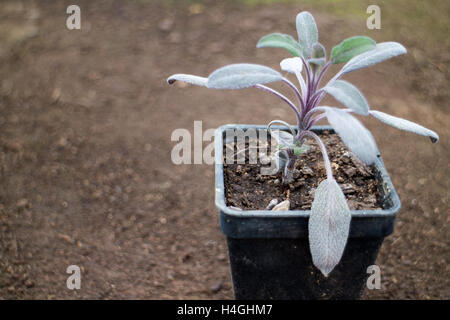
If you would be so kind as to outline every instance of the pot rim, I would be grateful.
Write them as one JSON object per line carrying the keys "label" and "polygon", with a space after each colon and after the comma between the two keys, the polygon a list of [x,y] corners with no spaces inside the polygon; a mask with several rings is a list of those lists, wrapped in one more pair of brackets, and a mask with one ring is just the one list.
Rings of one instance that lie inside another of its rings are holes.
{"label": "pot rim", "polygon": [[[237,218],[309,218],[310,214],[310,210],[296,210],[282,211],[260,210],[236,210],[231,208],[226,205],[225,196],[224,175],[222,159],[223,157],[223,137],[226,129],[249,129],[249,128],[266,130],[267,125],[227,124],[216,129],[214,145],[215,149],[215,202],[216,206],[223,214]],[[385,167],[384,163],[377,148],[377,158],[375,162],[375,166],[378,171],[381,178],[382,186],[385,192],[385,198],[390,199],[392,206],[386,209],[368,210],[351,210],[352,218],[394,218],[401,207],[400,200]],[[313,126],[311,130],[318,131],[329,131],[334,132],[333,128],[327,124],[320,126]],[[274,129],[279,129],[283,130],[285,128],[278,126],[273,126]],[[294,129],[296,127],[290,126]]]}

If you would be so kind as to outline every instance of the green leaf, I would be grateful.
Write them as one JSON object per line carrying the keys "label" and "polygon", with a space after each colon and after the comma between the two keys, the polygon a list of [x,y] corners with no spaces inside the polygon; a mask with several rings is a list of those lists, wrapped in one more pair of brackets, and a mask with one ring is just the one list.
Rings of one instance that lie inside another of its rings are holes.
{"label": "green leaf", "polygon": [[316,58],[326,58],[326,50],[323,45],[319,43],[315,43],[312,48],[311,58],[315,59]]}
{"label": "green leaf", "polygon": [[328,121],[335,131],[341,138],[344,143],[364,164],[368,165],[372,164],[376,161],[378,153],[377,147],[372,135],[357,119],[344,110],[336,108],[326,108],[326,114]]}
{"label": "green leaf", "polygon": [[306,58],[309,58],[312,50],[313,45],[318,42],[318,32],[316,24],[314,18],[309,12],[305,11],[298,14],[296,18],[296,25],[300,46],[305,50],[304,54]]}
{"label": "green leaf", "polygon": [[330,94],[337,100],[358,114],[365,115],[369,115],[369,105],[367,101],[363,95],[355,86],[350,83],[343,80],[336,80],[323,88],[326,92]]}
{"label": "green leaf", "polygon": [[241,89],[251,87],[257,84],[263,84],[278,81],[282,79],[282,75],[278,72],[268,67],[255,64],[233,64],[218,69],[211,74],[208,78],[207,85],[208,88],[219,89]]}
{"label": "green leaf", "polygon": [[346,63],[337,76],[341,76],[344,74],[360,69],[365,68],[396,56],[407,53],[407,51],[404,46],[398,43],[394,42],[383,42],[376,45],[375,49],[368,51],[356,56]]}
{"label": "green leaf", "polygon": [[333,64],[337,64],[347,62],[352,58],[358,55],[367,51],[372,50],[376,47],[376,42],[372,39],[368,37],[364,36],[357,36],[346,39],[332,49],[331,54],[331,60]]}
{"label": "green leaf", "polygon": [[277,33],[273,33],[265,36],[261,38],[257,44],[257,48],[271,47],[278,48],[284,48],[293,55],[298,57],[302,57],[302,48],[298,42],[291,36],[286,34]]}
{"label": "green leaf", "polygon": [[321,67],[322,66],[326,63],[326,59],[324,58],[313,58],[306,60],[309,62],[313,69],[314,71],[315,66]]}
{"label": "green leaf", "polygon": [[398,129],[407,131],[415,133],[421,135],[429,137],[433,143],[438,142],[439,138],[438,134],[435,132],[422,126],[410,121],[387,114],[379,111],[374,110],[369,113],[377,119],[385,123]]}
{"label": "green leaf", "polygon": [[351,213],[342,190],[332,177],[321,182],[315,191],[314,201],[312,202],[311,212],[308,224],[310,249],[314,265],[326,276],[331,272],[340,261],[346,245],[350,229]]}
{"label": "green leaf", "polygon": [[323,45],[319,43],[315,43],[312,48],[311,57],[312,58],[307,60],[310,64],[313,71],[314,72],[315,72],[326,63],[326,51]]}

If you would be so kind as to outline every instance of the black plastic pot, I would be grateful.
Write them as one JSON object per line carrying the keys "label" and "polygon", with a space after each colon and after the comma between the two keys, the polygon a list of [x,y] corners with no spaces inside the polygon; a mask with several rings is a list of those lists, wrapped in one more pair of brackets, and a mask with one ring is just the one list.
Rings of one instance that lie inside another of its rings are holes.
{"label": "black plastic pot", "polygon": [[[216,204],[220,213],[220,226],[227,239],[235,299],[359,299],[363,293],[368,276],[367,268],[374,264],[380,247],[385,237],[392,233],[396,214],[402,205],[387,173],[380,154],[375,164],[381,188],[383,210],[353,210],[349,238],[341,261],[327,278],[313,265],[308,243],[308,222],[310,211],[288,211],[290,212],[259,210],[241,211],[226,207],[222,158],[224,133],[228,129],[265,129],[265,126],[243,125],[226,125],[217,129],[215,137],[215,147],[216,165],[215,169],[216,189]],[[333,132],[330,126],[320,126],[313,129],[317,132],[325,130]]]}

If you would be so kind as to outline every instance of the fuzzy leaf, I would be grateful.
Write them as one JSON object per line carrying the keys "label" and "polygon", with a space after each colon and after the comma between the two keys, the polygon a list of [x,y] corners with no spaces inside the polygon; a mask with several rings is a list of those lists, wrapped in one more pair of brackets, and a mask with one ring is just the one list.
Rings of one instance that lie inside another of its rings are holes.
{"label": "fuzzy leaf", "polygon": [[326,58],[326,51],[325,47],[321,44],[319,43],[315,43],[312,47],[311,59],[312,58]]}
{"label": "fuzzy leaf", "polygon": [[367,101],[363,95],[355,86],[348,82],[343,80],[337,80],[323,88],[324,90],[333,96],[337,100],[358,114],[364,115],[368,115],[369,110],[369,106]]}
{"label": "fuzzy leaf", "polygon": [[354,117],[347,112],[336,108],[326,108],[326,115],[328,120],[331,125],[339,135],[345,144],[364,164],[369,165],[375,162],[377,155],[377,148],[374,140],[370,132]]}
{"label": "fuzzy leaf", "polygon": [[311,214],[309,219],[308,228],[311,255],[314,264],[326,277],[340,261],[346,245],[350,228],[351,214],[344,195],[336,181],[333,178],[322,181],[317,187],[311,209]]}
{"label": "fuzzy leaf", "polygon": [[[319,66],[319,67],[324,65],[326,63],[326,59],[324,58],[313,58],[306,60],[312,65]],[[315,67],[313,66],[312,66],[313,68]]]}
{"label": "fuzzy leaf", "polygon": [[313,71],[314,72],[318,71],[316,69],[321,67],[322,66],[326,63],[326,51],[323,45],[319,43],[315,43],[312,48],[311,57],[308,61],[310,64]]}
{"label": "fuzzy leaf", "polygon": [[168,84],[172,84],[176,82],[176,81],[180,81],[195,85],[203,86],[207,86],[206,85],[208,79],[206,78],[193,75],[183,74],[174,74],[167,79]]}
{"label": "fuzzy leaf", "polygon": [[318,32],[316,24],[314,18],[309,12],[305,11],[298,14],[296,18],[296,26],[300,45],[303,49],[304,55],[306,57],[310,57],[310,55],[313,45],[318,42]]}
{"label": "fuzzy leaf", "polygon": [[302,58],[296,57],[292,58],[288,58],[281,61],[280,66],[283,71],[287,71],[287,72],[295,74],[299,82],[302,94],[302,96],[306,96],[305,95],[307,88],[301,73],[303,67],[303,63],[301,59]]}
{"label": "fuzzy leaf", "polygon": [[207,88],[222,89],[238,89],[247,88],[259,84],[263,84],[278,81],[282,79],[282,75],[278,72],[268,67],[254,64],[233,64],[218,69],[209,76],[207,83]]}
{"label": "fuzzy leaf", "polygon": [[334,47],[331,52],[331,60],[333,64],[343,63],[348,61],[352,58],[367,51],[374,49],[376,46],[376,42],[370,38],[365,36],[356,36],[344,40],[338,45]]}
{"label": "fuzzy leaf", "polygon": [[294,74],[300,73],[302,71],[302,67],[303,65],[302,61],[299,57],[295,57],[293,58],[287,58],[281,61],[280,64],[281,69],[284,71]]}
{"label": "fuzzy leaf", "polygon": [[415,133],[419,135],[428,136],[431,140],[434,143],[438,142],[439,138],[438,134],[435,132],[422,126],[410,121],[387,114],[379,111],[374,110],[369,113],[377,119],[389,125],[401,130],[409,131]]}
{"label": "fuzzy leaf", "polygon": [[401,54],[405,54],[407,52],[405,48],[400,44],[395,42],[384,42],[376,45],[375,49],[368,51],[354,57],[346,63],[339,73],[340,75],[344,74],[363,68],[368,67],[372,65],[383,61]]}
{"label": "fuzzy leaf", "polygon": [[261,38],[257,44],[257,48],[271,47],[278,48],[284,48],[293,55],[298,57],[302,56],[302,49],[298,42],[291,36],[286,34],[277,33],[273,33],[265,36]]}

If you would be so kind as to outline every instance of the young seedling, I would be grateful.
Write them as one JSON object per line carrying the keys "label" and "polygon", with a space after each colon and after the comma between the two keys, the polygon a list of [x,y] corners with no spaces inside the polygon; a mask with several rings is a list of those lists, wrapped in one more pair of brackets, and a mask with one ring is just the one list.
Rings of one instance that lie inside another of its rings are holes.
{"label": "young seedling", "polygon": [[[214,89],[240,89],[252,87],[274,94],[287,104],[294,113],[296,122],[295,130],[285,122],[280,120],[271,121],[268,126],[269,133],[278,143],[278,152],[280,168],[283,172],[283,183],[292,182],[296,160],[309,149],[305,142],[305,137],[312,137],[317,143],[322,153],[327,176],[316,189],[309,220],[309,234],[310,248],[314,265],[326,276],[331,272],[341,259],[348,237],[351,218],[351,214],[343,192],[333,177],[330,163],[324,143],[310,128],[325,117],[349,149],[366,165],[372,165],[377,157],[377,147],[371,134],[352,114],[370,116],[399,129],[430,137],[432,142],[437,142],[439,138],[435,132],[412,122],[375,110],[371,110],[367,101],[361,92],[352,84],[339,78],[347,73],[364,68],[405,53],[406,49],[401,44],[394,42],[377,43],[367,36],[357,36],[346,39],[332,49],[328,60],[324,46],[319,43],[317,26],[313,17],[309,12],[300,12],[296,18],[298,41],[288,34],[273,33],[261,38],[257,45],[258,48],[269,47],[284,48],[295,57],[282,60],[280,64],[281,69],[296,76],[299,83],[299,88],[278,72],[268,67],[254,64],[234,64],[223,67],[210,74],[208,78],[176,73],[167,79],[169,84],[179,81]],[[296,104],[279,92],[264,84],[282,81],[292,90],[298,100]],[[331,65],[345,63],[341,70],[324,86],[319,88],[321,81]],[[329,94],[347,108],[339,108],[319,105],[325,94]],[[271,130],[272,124],[280,124],[286,127],[287,131]]]}

